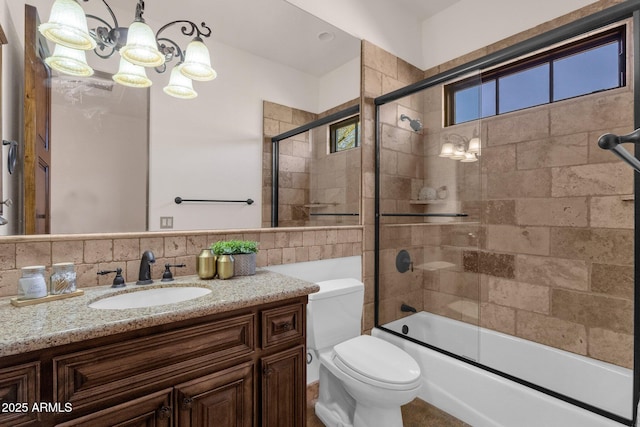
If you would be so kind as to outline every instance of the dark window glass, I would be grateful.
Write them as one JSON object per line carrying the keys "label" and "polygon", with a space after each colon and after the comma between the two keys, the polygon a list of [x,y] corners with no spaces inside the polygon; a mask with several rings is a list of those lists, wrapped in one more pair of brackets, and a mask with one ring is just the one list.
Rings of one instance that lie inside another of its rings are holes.
{"label": "dark window glass", "polygon": [[581,95],[618,87],[620,78],[618,61],[619,55],[619,44],[614,42],[606,45],[594,48],[553,62],[554,84],[554,101],[565,99]]}
{"label": "dark window glass", "polygon": [[334,124],[330,125],[330,152],[338,152],[357,147],[360,145],[360,127],[359,116],[355,116]]}
{"label": "dark window glass", "polygon": [[445,86],[446,115],[445,120],[447,126],[579,96],[601,91],[625,86],[626,59],[625,44],[626,25],[581,40],[575,41],[540,54],[485,72],[480,75]]}
{"label": "dark window glass", "polygon": [[499,114],[505,113],[525,108],[548,103],[549,101],[549,64],[544,64],[539,66],[515,73],[502,77],[498,81]]}
{"label": "dark window glass", "polygon": [[495,80],[487,82],[456,91],[454,95],[455,99],[454,104],[456,108],[454,113],[456,123],[460,123],[478,119],[484,117],[495,115],[496,113]]}

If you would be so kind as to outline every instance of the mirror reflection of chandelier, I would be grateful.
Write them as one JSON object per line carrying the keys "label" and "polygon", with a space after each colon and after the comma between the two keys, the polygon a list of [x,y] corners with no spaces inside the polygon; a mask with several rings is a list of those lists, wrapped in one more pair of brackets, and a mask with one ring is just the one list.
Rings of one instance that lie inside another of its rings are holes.
{"label": "mirror reflection of chandelier", "polygon": [[[52,7],[49,21],[40,25],[39,30],[47,39],[55,43],[54,53],[44,60],[50,67],[64,74],[84,77],[93,75],[94,71],[87,63],[85,51],[93,49],[97,56],[104,59],[111,57],[117,51],[120,55],[120,64],[118,72],[111,77],[116,83],[132,87],[149,87],[153,83],[146,75],[145,67],[153,67],[159,74],[166,71],[168,62],[176,59],[177,63],[171,71],[169,84],[162,90],[169,95],[186,99],[195,98],[197,94],[193,87],[192,80],[207,81],[215,79],[218,73],[211,67],[209,51],[202,39],[210,37],[211,29],[203,22],[200,27],[191,21],[179,20],[171,22],[161,27],[154,35],[153,31],[145,22],[142,16],[144,12],[144,0],[138,0],[134,21],[128,28],[119,26],[116,16],[106,1],[102,0],[111,17],[113,24],[95,15],[87,14],[76,0],[56,0]],[[184,50],[174,41],[161,35],[165,30],[174,25],[181,25],[181,33],[185,36],[193,38]],[[98,21],[98,26],[89,30],[87,19]]]}
{"label": "mirror reflection of chandelier", "polygon": [[445,136],[445,141],[442,145],[439,157],[449,158],[453,160],[458,160],[462,162],[473,162],[477,161],[481,150],[481,141],[474,130],[474,136],[470,139],[464,136],[455,133],[449,134]]}

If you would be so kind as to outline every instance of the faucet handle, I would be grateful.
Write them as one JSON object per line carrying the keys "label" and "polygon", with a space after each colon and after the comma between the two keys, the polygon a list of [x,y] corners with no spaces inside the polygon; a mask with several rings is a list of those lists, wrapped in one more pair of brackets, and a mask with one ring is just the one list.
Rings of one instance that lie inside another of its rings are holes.
{"label": "faucet handle", "polygon": [[96,273],[99,275],[104,275],[112,273],[116,273],[116,277],[115,275],[111,288],[116,288],[125,287],[126,285],[125,281],[122,275],[121,276],[122,270],[122,268],[116,268],[116,270],[101,270]]}
{"label": "faucet handle", "polygon": [[170,269],[172,267],[184,267],[187,265],[183,263],[181,264],[173,264],[166,263],[165,266],[165,270],[162,277],[161,281],[164,282],[173,281],[174,279],[172,273]]}

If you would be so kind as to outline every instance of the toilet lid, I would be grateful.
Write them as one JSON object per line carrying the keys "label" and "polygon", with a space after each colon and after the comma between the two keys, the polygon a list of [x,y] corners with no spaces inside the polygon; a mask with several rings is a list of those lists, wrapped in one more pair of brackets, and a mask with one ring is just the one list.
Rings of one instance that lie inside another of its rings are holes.
{"label": "toilet lid", "polygon": [[414,383],[420,378],[420,369],[416,361],[408,354],[399,348],[388,342],[368,335],[362,335],[334,346],[335,357],[341,361],[343,365],[364,377],[378,382],[390,384],[409,384]]}

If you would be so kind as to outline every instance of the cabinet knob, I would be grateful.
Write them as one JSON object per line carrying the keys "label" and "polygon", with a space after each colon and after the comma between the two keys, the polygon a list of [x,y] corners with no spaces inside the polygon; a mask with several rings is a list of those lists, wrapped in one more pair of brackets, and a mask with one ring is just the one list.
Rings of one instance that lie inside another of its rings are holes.
{"label": "cabinet knob", "polygon": [[157,414],[159,419],[164,420],[171,418],[172,410],[172,408],[167,406],[163,406],[158,410],[158,414]]}
{"label": "cabinet knob", "polygon": [[194,398],[186,397],[185,397],[182,402],[182,409],[186,410],[190,410],[192,408],[194,400],[192,399]]}
{"label": "cabinet knob", "polygon": [[263,373],[265,376],[269,376],[274,373],[274,370],[272,368],[266,367],[263,369]]}

